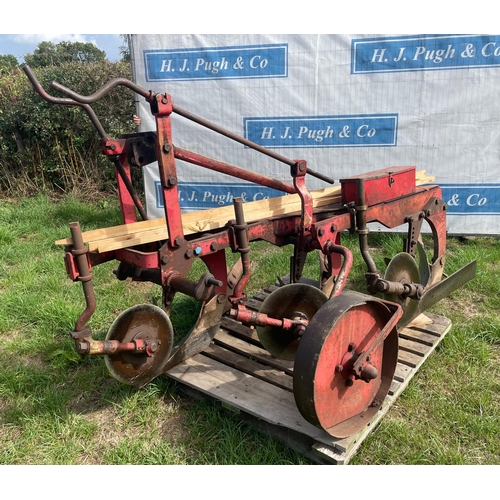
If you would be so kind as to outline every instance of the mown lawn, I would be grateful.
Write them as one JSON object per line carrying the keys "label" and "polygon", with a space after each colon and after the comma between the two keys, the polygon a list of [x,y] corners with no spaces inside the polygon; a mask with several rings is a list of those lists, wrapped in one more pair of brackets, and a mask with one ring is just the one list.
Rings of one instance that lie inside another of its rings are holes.
{"label": "mown lawn", "polygon": [[[186,396],[172,380],[162,376],[140,391],[123,385],[108,375],[103,359],[78,357],[68,334],[84,306],[81,285],[70,282],[65,273],[62,249],[52,242],[69,235],[68,223],[77,219],[84,230],[120,224],[120,214],[114,202],[81,203],[70,196],[54,201],[42,195],[30,199],[0,200],[0,464],[309,464],[308,460],[276,440],[262,434],[209,401],[196,401]],[[433,308],[433,312],[451,317],[454,326],[353,459],[352,464],[499,464],[500,450],[500,239],[478,238],[450,238],[446,270],[447,274],[477,258],[477,278]],[[91,321],[95,337],[103,338],[116,315],[130,306],[160,299],[158,286],[118,281],[112,273],[117,264],[112,262],[93,268],[98,308]],[[288,272],[290,248],[278,249],[256,242],[250,255],[256,266],[248,292],[254,292]],[[377,264],[401,250],[399,235],[372,235],[370,243]],[[347,235],[343,242],[353,250],[356,264],[347,286],[360,288],[364,273],[355,238]],[[180,328],[196,307],[190,300],[177,302],[173,313]],[[317,260],[312,255],[305,270],[317,274]]]}

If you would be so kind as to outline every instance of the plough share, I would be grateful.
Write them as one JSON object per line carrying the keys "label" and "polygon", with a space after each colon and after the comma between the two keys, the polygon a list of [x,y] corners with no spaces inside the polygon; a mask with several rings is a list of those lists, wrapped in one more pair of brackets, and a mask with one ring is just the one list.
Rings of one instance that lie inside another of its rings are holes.
{"label": "plough share", "polygon": [[[102,151],[115,165],[123,226],[82,233],[78,222],[70,224],[71,238],[57,242],[66,244],[65,263],[70,279],[82,282],[86,306],[70,334],[80,355],[102,355],[113,378],[139,388],[194,355],[206,350],[216,335],[223,316],[256,328],[261,345],[275,357],[294,361],[293,394],[300,413],[309,422],[336,437],[346,437],[362,429],[378,411],[388,393],[397,364],[398,330],[475,276],[475,260],[443,280],[446,243],[446,206],[439,186],[419,181],[415,167],[391,167],[340,180],[340,187],[311,191],[305,186],[308,175],[333,184],[329,176],[312,170],[304,160],[291,160],[175,106],[169,94],[155,94],[126,79],[114,79],[90,96],[83,96],[53,81],[51,87],[66,97],[52,97],[42,87],[29,67],[23,68],[38,94],[54,104],[79,106],[88,114],[100,137]],[[288,196],[245,204],[237,197],[233,205],[194,214],[181,214],[176,160],[180,160],[283,192]],[[290,167],[291,184],[192,152],[173,145],[171,117],[173,112]],[[111,326],[105,340],[94,340],[89,321],[96,308],[91,268],[109,260],[118,260],[117,278],[152,282],[162,287],[162,307],[150,304],[135,305],[120,314]],[[108,137],[91,106],[118,85],[127,87],[147,100],[156,123],[156,131],[124,135],[117,139]],[[288,282],[269,295],[258,312],[248,309],[245,290],[252,274],[250,241],[263,240],[278,247],[293,245]],[[157,160],[166,218],[149,220],[131,181],[131,168],[140,168]],[[377,268],[368,246],[368,224],[374,222],[393,229],[406,224],[407,233],[400,252],[388,262],[384,275]],[[196,324],[183,340],[174,346],[174,330],[169,316],[175,293],[187,294],[202,304]],[[366,272],[367,294],[344,288],[354,261],[351,251],[341,244],[341,232],[357,233]],[[319,279],[316,286],[301,278],[307,255],[315,250],[320,257]],[[432,233],[432,257],[429,263],[420,231],[425,220]],[[187,277],[194,260],[201,259],[208,270],[195,281]],[[226,260],[226,248],[241,255],[236,264],[229,270]],[[207,221],[193,230],[189,221]]]}

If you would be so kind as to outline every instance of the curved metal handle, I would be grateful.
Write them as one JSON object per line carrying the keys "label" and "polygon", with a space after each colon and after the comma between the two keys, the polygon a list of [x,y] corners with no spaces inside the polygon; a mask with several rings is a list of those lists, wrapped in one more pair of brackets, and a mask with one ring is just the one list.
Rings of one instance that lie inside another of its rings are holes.
{"label": "curved metal handle", "polygon": [[154,95],[154,91],[148,91],[129,80],[125,78],[116,78],[111,80],[90,96],[83,96],[53,80],[50,84],[51,88],[52,88],[70,97],[75,101],[85,104],[90,104],[97,101],[109,93],[114,88],[118,86],[124,86],[130,89],[136,93],[144,97],[149,102]]}
{"label": "curved metal handle", "polygon": [[[97,101],[108,94],[110,91],[118,86],[125,86],[146,99],[150,104],[153,100],[155,95],[154,91],[148,91],[131,81],[125,78],[116,78],[111,80],[90,96],[84,96],[54,81],[50,82],[50,87],[66,95],[70,98],[55,98],[47,94],[40,85],[29,67],[26,64],[23,68],[28,77],[39,94],[45,99],[55,103],[70,105],[78,105],[84,108],[89,114],[97,129],[99,123],[93,111],[88,105]],[[286,164],[293,166],[297,161],[289,159],[213,124],[180,108],[173,106],[172,111],[186,118],[225,136]],[[308,167],[308,172],[310,175],[328,183],[333,184],[334,180],[325,175],[315,171]]]}
{"label": "curved metal handle", "polygon": [[[96,114],[89,104],[77,101],[70,98],[57,98],[50,95],[45,91],[29,66],[25,64],[21,66],[33,86],[35,90],[41,97],[49,102],[56,104],[81,107],[88,115],[94,126],[97,130],[100,137],[103,139],[108,137]],[[111,158],[115,166],[134,202],[143,220],[147,220],[148,216],[143,208],[141,203],[135,190],[125,172],[118,158]],[[53,82],[52,81],[51,86],[54,87]]]}
{"label": "curved metal handle", "polygon": [[87,104],[67,98],[57,98],[50,95],[45,91],[33,72],[28,65],[24,64],[21,67],[27,76],[36,91],[41,97],[49,102],[56,104],[81,107],[86,112],[97,130],[100,137],[103,138],[107,137],[106,133],[93,109]]}

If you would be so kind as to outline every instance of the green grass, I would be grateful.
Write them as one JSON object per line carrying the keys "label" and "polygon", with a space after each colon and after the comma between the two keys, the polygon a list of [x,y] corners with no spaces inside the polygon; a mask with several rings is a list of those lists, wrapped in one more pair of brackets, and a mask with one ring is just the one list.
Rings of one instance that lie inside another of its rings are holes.
{"label": "green grass", "polygon": [[[276,440],[262,434],[235,415],[206,400],[198,401],[185,395],[174,381],[162,376],[139,391],[111,379],[101,358],[79,358],[68,335],[84,306],[81,285],[70,282],[65,273],[62,249],[52,242],[69,235],[68,223],[77,219],[85,230],[120,224],[119,210],[114,202],[86,204],[68,196],[56,202],[42,195],[35,198],[0,201],[0,464],[309,464],[308,460]],[[500,450],[500,240],[493,238],[449,238],[446,270],[449,274],[476,257],[478,264],[477,278],[432,309],[453,319],[453,328],[421,368],[406,389],[350,462],[356,464],[499,464]],[[118,281],[111,272],[117,265],[111,262],[93,268],[98,308],[91,321],[95,337],[103,338],[117,314],[135,304],[161,300],[159,286]],[[252,244],[253,274],[247,291],[250,295],[288,272],[291,247],[279,249],[259,241]],[[384,259],[402,250],[401,236],[370,234],[370,248],[378,267],[384,270]],[[188,332],[199,306],[194,300],[178,296],[171,316],[177,332]],[[342,242],[353,250],[355,262],[346,287],[364,290],[364,269],[355,237],[346,234]],[[308,255],[304,275],[316,279],[319,271],[317,254]],[[197,265],[193,274],[203,271]],[[233,262],[238,256],[229,254]]]}

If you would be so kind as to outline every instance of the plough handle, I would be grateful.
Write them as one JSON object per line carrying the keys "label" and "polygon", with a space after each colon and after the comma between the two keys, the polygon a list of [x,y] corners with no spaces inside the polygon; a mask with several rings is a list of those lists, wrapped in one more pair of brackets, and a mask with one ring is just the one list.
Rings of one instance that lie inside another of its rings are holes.
{"label": "plough handle", "polygon": [[[88,105],[94,103],[106,95],[113,89],[118,86],[125,86],[143,97],[151,104],[155,97],[155,93],[145,89],[125,78],[115,78],[103,86],[93,94],[89,96],[83,96],[53,80],[50,84],[52,88],[70,97],[73,102],[76,101],[82,105]],[[172,111],[190,120],[259,152],[276,160],[293,167],[298,161],[289,159],[227,130],[172,104]],[[310,175],[328,183],[333,184],[334,180],[327,176],[315,171],[308,167],[307,171]]]}
{"label": "plough handle", "polygon": [[50,95],[45,91],[29,66],[25,64],[21,66],[33,86],[35,90],[41,97],[49,102],[56,104],[80,107],[85,110],[102,139],[106,137],[106,133],[93,109],[87,104],[68,98],[57,98]]}

